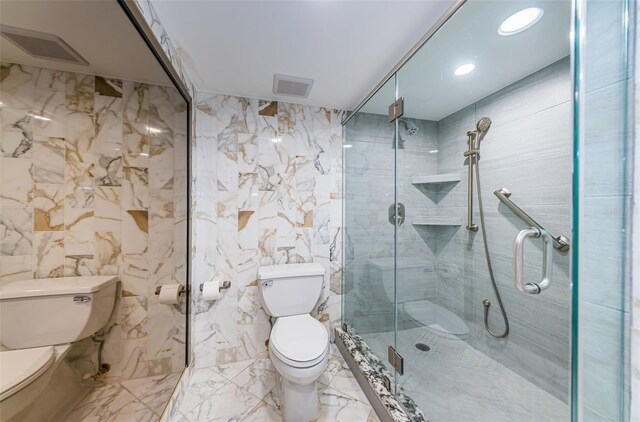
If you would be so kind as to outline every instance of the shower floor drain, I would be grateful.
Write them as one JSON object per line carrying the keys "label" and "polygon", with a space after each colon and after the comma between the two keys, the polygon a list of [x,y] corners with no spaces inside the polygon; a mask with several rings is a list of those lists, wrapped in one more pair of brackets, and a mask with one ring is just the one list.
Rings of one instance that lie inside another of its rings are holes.
{"label": "shower floor drain", "polygon": [[419,350],[425,352],[430,350],[430,347],[427,345],[423,343],[418,343],[414,346]]}

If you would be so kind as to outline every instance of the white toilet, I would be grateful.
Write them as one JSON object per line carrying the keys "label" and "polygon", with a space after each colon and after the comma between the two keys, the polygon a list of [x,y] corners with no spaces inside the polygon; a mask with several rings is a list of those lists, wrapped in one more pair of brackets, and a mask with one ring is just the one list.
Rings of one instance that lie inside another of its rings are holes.
{"label": "white toilet", "polygon": [[288,422],[305,422],[315,418],[319,412],[319,401],[317,393],[316,381],[326,368],[330,347],[329,336],[325,327],[310,314],[321,295],[325,270],[319,263],[266,266],[259,269],[259,288],[264,308],[268,314],[277,318],[270,335],[269,348],[270,357],[278,373],[277,382],[284,419]]}
{"label": "white toilet", "polygon": [[[68,398],[69,391],[49,384],[50,380],[68,379],[71,371],[66,364],[61,365],[73,342],[91,336],[106,325],[114,308],[118,276],[91,276],[87,277],[68,277],[10,282],[0,286],[0,343],[9,350],[0,351],[0,404],[3,422],[15,418],[24,420],[22,411],[31,411],[26,407],[37,402],[37,407],[55,409]],[[31,421],[40,419],[28,414]],[[61,396],[56,396],[51,392],[60,392]],[[46,398],[46,403],[40,399],[44,394]]]}

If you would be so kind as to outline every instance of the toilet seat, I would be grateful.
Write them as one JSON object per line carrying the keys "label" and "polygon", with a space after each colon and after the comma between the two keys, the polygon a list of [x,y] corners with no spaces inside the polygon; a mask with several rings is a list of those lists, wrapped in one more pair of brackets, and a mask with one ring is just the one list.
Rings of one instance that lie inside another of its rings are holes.
{"label": "toilet seat", "polygon": [[55,355],[54,347],[48,346],[44,347],[25,349],[4,351],[0,352],[0,401],[4,400],[27,386],[37,379],[52,365],[55,360]]}
{"label": "toilet seat", "polygon": [[326,329],[323,324],[308,314],[303,314],[278,318],[271,332],[270,339],[270,348],[275,356],[279,358],[282,362],[292,367],[303,368],[314,366],[322,361],[328,352],[329,348],[329,337]]}

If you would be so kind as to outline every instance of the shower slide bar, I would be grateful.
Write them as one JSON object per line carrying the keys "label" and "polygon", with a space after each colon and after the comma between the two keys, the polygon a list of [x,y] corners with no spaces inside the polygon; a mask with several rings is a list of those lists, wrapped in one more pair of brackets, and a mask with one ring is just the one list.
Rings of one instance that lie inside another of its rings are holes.
{"label": "shower slide bar", "polygon": [[[504,187],[495,191],[494,195],[528,225],[537,229],[541,232],[546,232],[544,228],[525,212],[520,208],[510,199],[511,193],[509,190]],[[554,248],[561,252],[565,252],[569,251],[570,247],[569,239],[563,235],[555,236],[551,235]]]}

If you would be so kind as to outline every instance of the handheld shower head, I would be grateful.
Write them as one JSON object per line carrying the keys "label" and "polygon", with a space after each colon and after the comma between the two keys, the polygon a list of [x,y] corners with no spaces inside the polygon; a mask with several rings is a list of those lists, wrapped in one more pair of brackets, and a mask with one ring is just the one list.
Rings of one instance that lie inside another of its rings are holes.
{"label": "handheld shower head", "polygon": [[490,118],[488,117],[482,117],[477,123],[476,127],[478,132],[480,133],[485,132],[490,128],[492,122]]}

